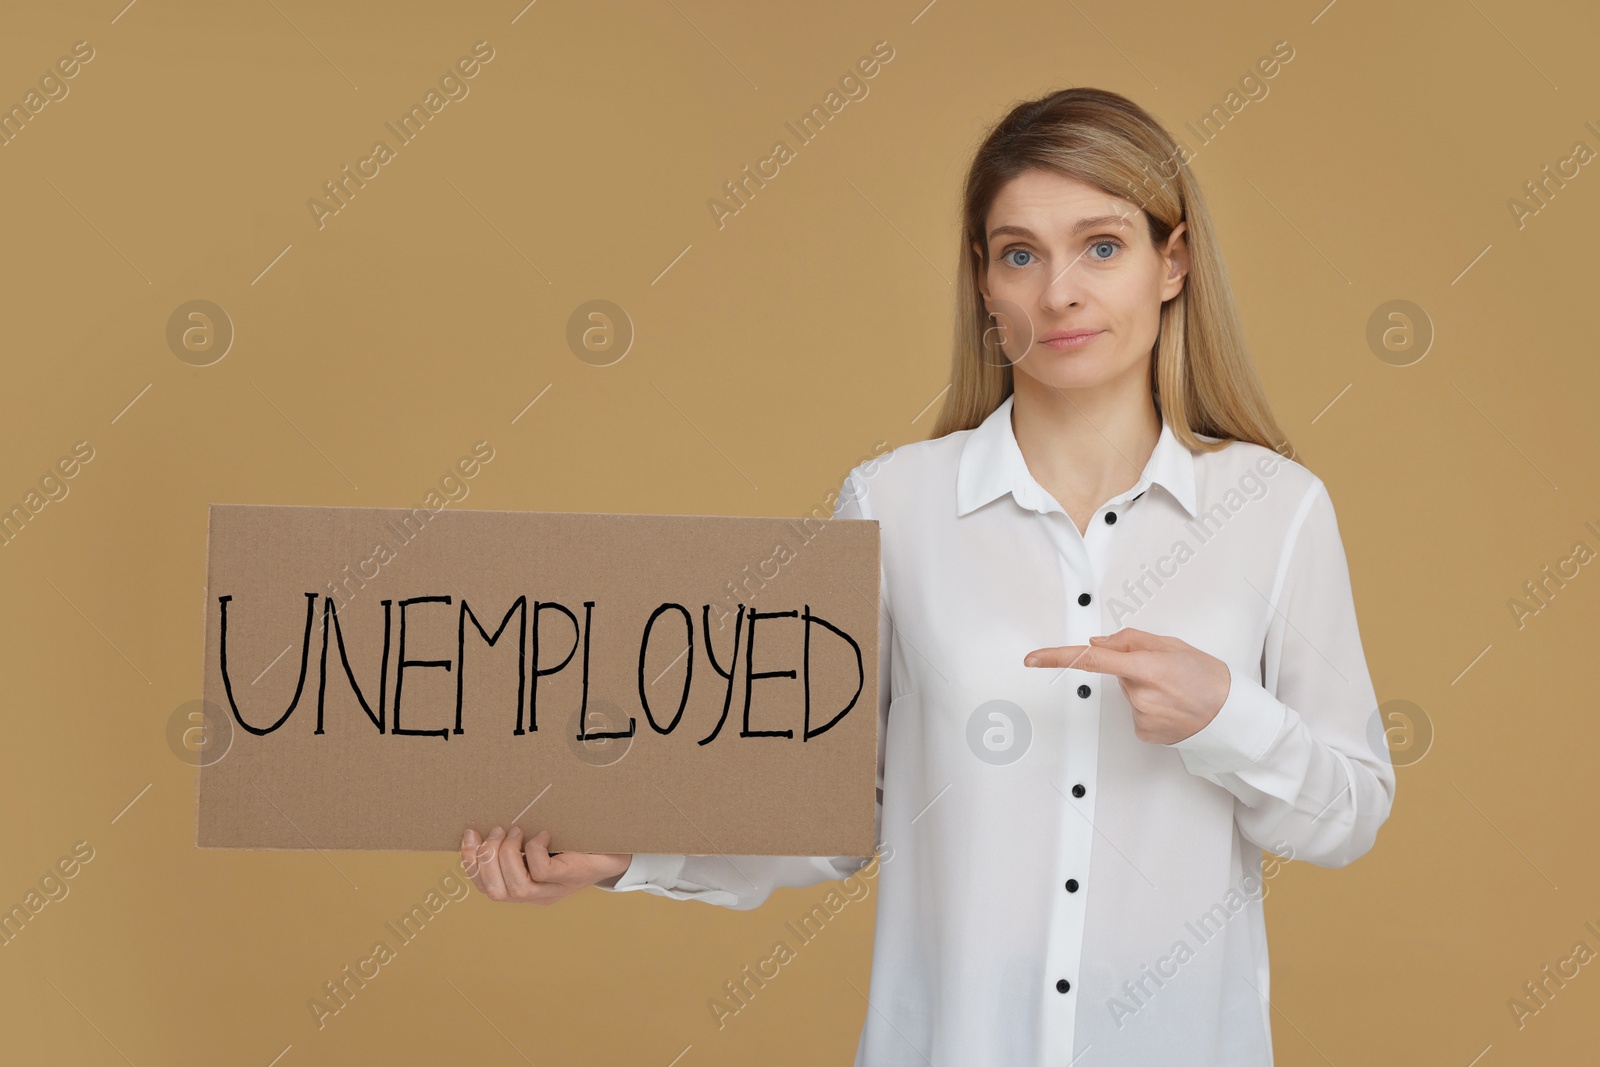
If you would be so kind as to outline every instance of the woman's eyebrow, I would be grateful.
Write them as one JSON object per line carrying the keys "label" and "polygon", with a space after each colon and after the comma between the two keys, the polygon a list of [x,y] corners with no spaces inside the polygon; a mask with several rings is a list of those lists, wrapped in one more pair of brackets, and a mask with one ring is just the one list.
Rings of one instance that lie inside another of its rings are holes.
{"label": "woman's eyebrow", "polygon": [[[1106,227],[1124,227],[1128,225],[1127,220],[1128,216],[1123,214],[1108,214],[1086,217],[1079,220],[1073,227],[1071,233],[1075,235],[1087,229]],[[989,240],[1005,235],[1014,235],[1036,240],[1036,235],[1026,227],[1005,224],[990,231]]]}

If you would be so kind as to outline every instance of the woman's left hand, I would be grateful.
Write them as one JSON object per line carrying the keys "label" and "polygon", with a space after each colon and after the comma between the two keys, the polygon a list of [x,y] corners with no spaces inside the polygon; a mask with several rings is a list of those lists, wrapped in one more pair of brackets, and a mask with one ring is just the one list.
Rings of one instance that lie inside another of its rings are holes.
{"label": "woman's left hand", "polygon": [[1025,657],[1025,666],[1068,668],[1117,676],[1132,706],[1135,734],[1141,741],[1166,745],[1188,738],[1209,723],[1224,704],[1231,687],[1231,673],[1225,662],[1174,637],[1158,635],[1128,627],[1105,637],[1090,637],[1090,644],[1036,649]]}

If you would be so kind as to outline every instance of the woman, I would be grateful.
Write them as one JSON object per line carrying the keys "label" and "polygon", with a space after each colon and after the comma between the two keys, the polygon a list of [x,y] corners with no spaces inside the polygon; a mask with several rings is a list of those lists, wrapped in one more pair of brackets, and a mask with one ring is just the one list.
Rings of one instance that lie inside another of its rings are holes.
{"label": "woman", "polygon": [[[1171,138],[1145,111],[1115,93],[1076,87],[1016,106],[988,135],[968,170],[952,380],[935,435],[850,472],[834,515],[879,520],[882,538],[878,905],[870,999],[856,1065],[1152,1065],[1243,1067],[1271,1064],[1268,958],[1261,898],[1280,858],[1341,867],[1368,851],[1391,808],[1395,781],[1356,622],[1348,570],[1332,504],[1321,480],[1272,446],[1281,439],[1248,356],[1201,191]],[[548,903],[590,883],[748,910],[778,888],[852,876],[867,857],[549,856],[548,835],[499,837],[467,833],[462,850],[488,896]]]}

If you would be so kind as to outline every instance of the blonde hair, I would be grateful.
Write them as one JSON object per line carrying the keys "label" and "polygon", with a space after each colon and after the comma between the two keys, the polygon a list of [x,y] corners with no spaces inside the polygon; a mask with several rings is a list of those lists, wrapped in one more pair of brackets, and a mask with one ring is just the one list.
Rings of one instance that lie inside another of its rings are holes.
{"label": "blonde hair", "polygon": [[[1245,344],[1239,317],[1204,197],[1172,137],[1146,111],[1118,93],[1077,86],[1017,105],[987,133],[970,166],[964,188],[953,352],[949,388],[931,437],[976,427],[1013,392],[1013,370],[1007,358],[987,358],[984,337],[990,325],[977,280],[988,265],[987,214],[1002,186],[1028,169],[1050,170],[1141,205],[1153,243],[1160,249],[1180,221],[1185,221],[1190,270],[1179,293],[1161,306],[1159,331],[1151,366],[1151,390],[1157,410],[1184,445],[1203,452],[1222,448],[1230,440],[1248,441],[1293,457],[1293,450],[1275,420]],[[1216,443],[1199,440],[1196,433],[1222,439]]]}

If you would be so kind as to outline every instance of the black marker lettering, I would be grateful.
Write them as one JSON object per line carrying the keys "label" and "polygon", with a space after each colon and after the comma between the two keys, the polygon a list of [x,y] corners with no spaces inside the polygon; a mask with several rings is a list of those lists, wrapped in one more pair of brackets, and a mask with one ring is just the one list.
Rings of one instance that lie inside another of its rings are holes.
{"label": "black marker lettering", "polygon": [[461,724],[465,666],[464,648],[465,624],[470,615],[474,625],[489,647],[493,647],[504,632],[513,612],[522,612],[519,621],[519,680],[517,696],[518,726],[520,732],[526,669],[526,630],[527,604],[525,595],[517,598],[509,609],[492,637],[486,632],[465,599],[461,600],[458,628],[458,662],[462,668],[457,674],[456,720],[454,733],[459,734],[463,732]]}
{"label": "black marker lettering", "polygon": [[[533,682],[531,687],[528,730],[523,730],[521,709],[519,705],[518,725],[513,734],[520,735],[537,730],[537,698],[539,677],[556,673],[565,668],[577,650],[579,638],[579,627],[575,616],[568,608],[557,602],[540,602],[535,599],[531,625],[532,637]],[[559,610],[574,626],[573,645],[561,663],[549,668],[540,668],[539,651],[540,638],[539,621],[540,613],[547,609]]]}
{"label": "black marker lettering", "polygon": [[716,738],[726,720],[730,709],[744,617],[744,604],[740,602],[736,614],[736,625],[732,643],[730,661],[728,670],[724,671],[719,663],[711,641],[712,629],[709,616],[710,605],[703,605],[703,626],[704,642],[708,658],[714,670],[727,681],[722,713],[711,734],[696,743],[700,745],[708,744]]}
{"label": "black marker lettering", "polygon": [[328,674],[329,620],[331,614],[332,625],[345,675],[360,705],[381,734],[385,732],[385,701],[390,641],[391,600],[383,600],[385,624],[380,674],[380,688],[378,712],[375,716],[355,678],[347,653],[341,625],[333,598],[324,597],[320,674],[317,699],[317,726],[314,734],[323,734],[325,692]]}
{"label": "black marker lettering", "polygon": [[592,633],[592,611],[595,601],[585,601],[585,621],[583,631],[583,649],[582,697],[580,706],[579,729],[576,739],[582,741],[606,738],[620,739],[633,737],[636,729],[636,718],[630,715],[627,731],[603,731],[591,733],[587,732],[586,723],[587,701],[589,693],[589,664],[590,640]]}
{"label": "black marker lettering", "polygon": [[779,736],[792,739],[793,733],[792,729],[777,731],[752,731],[749,727],[752,685],[754,680],[762,678],[785,677],[792,678],[796,677],[796,671],[792,669],[784,671],[753,672],[755,627],[756,620],[764,618],[797,617],[799,612],[792,610],[785,612],[758,612],[752,609],[749,614],[751,625],[747,633],[746,664],[746,681],[743,717],[744,721],[740,736]]}
{"label": "black marker lettering", "polygon": [[[641,639],[638,675],[638,686],[641,705],[652,728],[662,735],[669,734],[676,726],[684,713],[689,696],[694,658],[694,640],[692,616],[686,608],[677,603],[664,603],[655,610],[648,620]],[[649,703],[645,682],[645,670],[648,645],[653,626],[659,615],[669,610],[676,610],[682,613],[686,628],[686,652],[688,659],[682,693],[677,710],[668,726],[662,729],[655,721]]]}
{"label": "black marker lettering", "polygon": [[[805,682],[805,713],[803,742],[830,729],[854,707],[864,687],[865,673],[860,645],[854,638],[820,617],[809,613],[809,605],[805,605],[803,617],[805,626],[804,648]],[[858,670],[858,687],[848,703],[830,721],[814,730],[810,728],[809,656],[811,639],[810,631],[813,622],[822,625],[848,642],[855,654]]]}
{"label": "black marker lettering", "polygon": [[441,736],[448,740],[449,732],[447,728],[432,730],[415,730],[405,729],[400,726],[401,694],[404,670],[409,666],[442,667],[447,670],[451,670],[451,661],[407,660],[405,656],[407,619],[406,608],[412,604],[432,602],[451,604],[451,596],[426,596],[404,599],[399,602],[400,613],[399,636],[399,663],[397,668],[394,723],[392,733],[398,735]]}
{"label": "black marker lettering", "polygon": [[[454,604],[452,596],[420,596],[399,600],[398,648],[392,725],[387,721],[387,687],[394,631],[393,600],[383,599],[383,636],[376,706],[369,702],[351,662],[338,598],[327,594],[324,599],[314,735],[324,735],[331,644],[336,642],[346,684],[379,734],[444,737],[464,733],[466,628],[469,617],[481,640],[492,650],[506,635],[513,616],[518,619],[518,682],[515,736],[537,731],[538,680],[568,669],[582,644],[578,741],[636,737],[638,718],[629,715],[625,730],[590,731],[587,726],[595,600],[585,601],[582,623],[563,603],[533,601],[521,594],[510,604],[492,633],[464,598],[458,603],[456,659],[407,659],[407,608],[420,603]],[[867,681],[862,646],[851,634],[811,611],[808,603],[800,610],[762,612],[740,602],[725,667],[714,645],[710,603],[702,605],[701,643],[712,670],[723,680],[722,712],[708,735],[695,742],[704,746],[719,737],[729,718],[737,682],[744,681],[740,737],[794,737],[794,730],[752,730],[755,680],[803,677],[803,742],[828,732],[859,704]],[[640,705],[653,732],[670,736],[682,722],[692,693],[696,642],[693,612],[681,603],[663,602],[649,615],[640,637],[636,682]],[[814,727],[811,679],[813,627],[824,627],[846,643],[856,658],[858,686],[843,707]],[[454,727],[412,730],[400,726],[404,671],[410,667],[454,669],[457,662]],[[669,611],[681,615],[684,625],[684,647],[673,660],[688,656],[678,704],[665,724],[656,719],[646,672],[655,624]],[[228,661],[230,595],[219,596],[219,656],[223,683],[235,723],[257,737],[275,732],[290,718],[305,693],[310,661],[310,644],[318,593],[306,591],[306,616],[302,635],[301,666],[293,698],[275,722],[264,728],[246,723],[234,692]],[[799,618],[804,626],[802,669],[755,671],[756,623],[762,619]],[[559,663],[542,665],[540,621],[544,610],[560,612],[573,627],[573,640]],[[532,675],[529,679],[529,633],[531,629]]]}
{"label": "black marker lettering", "polygon": [[265,735],[279,728],[295,709],[303,691],[309,660],[309,644],[314,616],[316,593],[307,592],[307,614],[302,643],[302,659],[299,678],[294,696],[285,712],[272,726],[263,729],[254,727],[244,721],[233,694],[227,660],[227,604],[232,598],[231,594],[219,596],[221,616],[219,642],[220,665],[226,693],[234,717],[241,727],[254,735]]}

